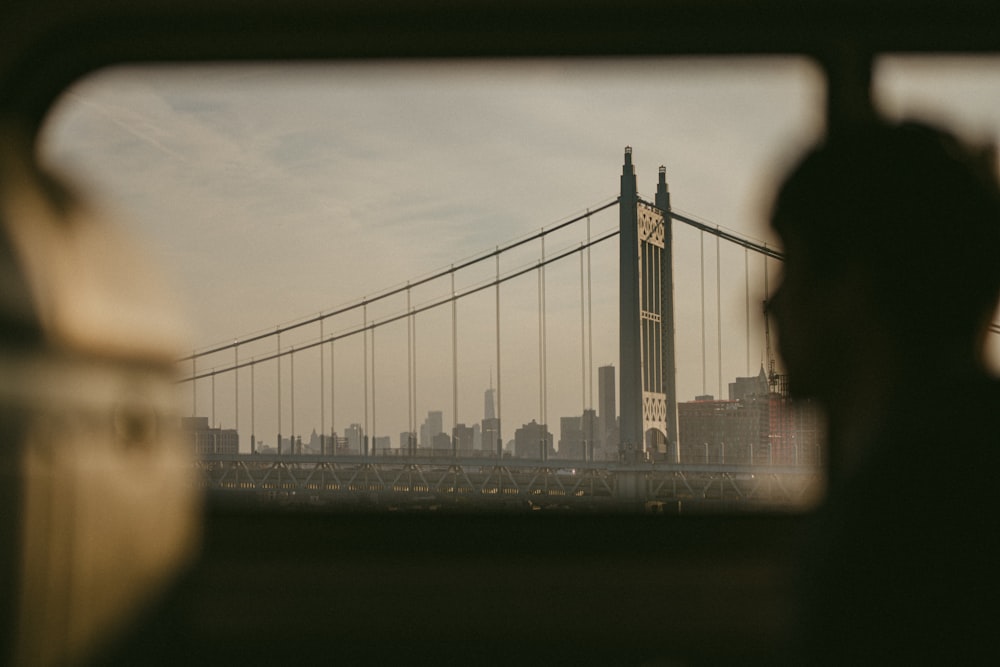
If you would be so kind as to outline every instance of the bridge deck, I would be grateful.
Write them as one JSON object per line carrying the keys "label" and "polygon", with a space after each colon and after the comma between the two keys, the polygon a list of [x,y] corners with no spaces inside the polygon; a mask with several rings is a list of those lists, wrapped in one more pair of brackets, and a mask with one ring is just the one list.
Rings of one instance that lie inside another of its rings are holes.
{"label": "bridge deck", "polygon": [[684,503],[699,505],[707,503],[791,508],[807,506],[821,494],[823,475],[814,467],[643,463],[612,463],[564,460],[546,461],[519,459],[466,459],[433,457],[284,456],[254,455],[205,455],[199,462],[204,487],[215,492],[239,491],[320,504],[360,498],[379,504],[501,503],[518,502],[535,506],[557,506],[606,505],[623,502],[644,503],[679,511]]}

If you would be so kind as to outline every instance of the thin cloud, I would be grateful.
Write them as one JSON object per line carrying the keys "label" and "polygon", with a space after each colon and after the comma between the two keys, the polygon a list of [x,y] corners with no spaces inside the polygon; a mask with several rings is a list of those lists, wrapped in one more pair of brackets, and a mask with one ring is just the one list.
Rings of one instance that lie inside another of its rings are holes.
{"label": "thin cloud", "polygon": [[[623,146],[633,145],[641,193],[653,194],[658,166],[666,162],[675,204],[723,225],[759,235],[756,192],[763,189],[767,164],[814,128],[815,87],[800,65],[769,64],[751,72],[669,66],[643,61],[574,64],[552,61],[515,66],[405,65],[399,70],[368,65],[310,68],[290,76],[285,70],[209,68],[184,76],[167,71],[119,71],[76,88],[54,119],[44,151],[50,161],[76,165],[96,183],[95,189],[136,220],[138,230],[153,240],[192,304],[199,345],[236,338],[350,301],[562,220],[617,193]],[[537,416],[537,283],[530,274],[502,288],[506,424],[513,428]],[[549,316],[551,356],[549,422],[579,410],[579,266],[575,258],[546,272],[552,306]],[[460,336],[460,356],[463,374],[458,422],[480,419],[482,392],[493,364],[493,294],[458,306]],[[450,311],[418,318],[418,338],[421,349],[419,410],[450,408],[450,323]],[[616,357],[615,250],[595,251],[595,359]],[[682,397],[700,390],[700,340],[679,333]],[[379,332],[380,368],[405,367],[405,326],[402,345]],[[360,405],[345,374],[337,427],[359,420]],[[688,244],[677,257],[677,272],[690,282],[699,260]],[[698,304],[696,282],[679,295],[678,308],[687,323]],[[503,258],[503,272],[537,259],[538,245]],[[338,346],[344,368],[360,365],[360,343],[347,341]],[[386,405],[406,402],[398,383],[379,381]],[[298,423],[319,426],[318,408],[310,398]],[[386,432],[394,436],[406,426],[381,406]],[[416,302],[450,290],[441,283],[413,296]],[[317,358],[297,367],[311,387]],[[615,226],[614,212],[594,221],[594,231]],[[744,373],[743,360],[726,363],[726,377]],[[490,266],[460,281],[461,286],[489,277]],[[371,314],[382,318],[404,306],[401,300]],[[580,241],[551,238],[548,252]],[[346,321],[329,323],[331,330],[351,327]],[[554,364],[569,359],[574,367],[562,370]],[[743,292],[741,264],[734,281]],[[269,422],[257,431],[273,433]]]}

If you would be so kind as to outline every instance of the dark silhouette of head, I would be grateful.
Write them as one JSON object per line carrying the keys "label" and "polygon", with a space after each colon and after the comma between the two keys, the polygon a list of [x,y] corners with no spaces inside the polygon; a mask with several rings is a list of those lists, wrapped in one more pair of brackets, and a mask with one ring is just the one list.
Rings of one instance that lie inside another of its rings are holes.
{"label": "dark silhouette of head", "polygon": [[[974,151],[949,134],[922,124],[876,122],[839,130],[803,158],[779,190],[772,223],[785,245],[784,277],[771,305],[778,328],[780,349],[793,395],[816,397],[827,415],[827,493],[804,550],[797,590],[795,664],[898,664],[957,661],[983,647],[989,619],[976,610],[996,596],[996,588],[980,582],[993,581],[997,548],[987,547],[982,513],[995,504],[993,476],[1000,462],[997,429],[1000,383],[988,375],[983,357],[986,337],[1000,294],[1000,194],[989,151]],[[984,602],[969,603],[970,594]]]}
{"label": "dark silhouette of head", "polygon": [[779,346],[793,393],[835,402],[861,374],[951,373],[982,371],[985,336],[1000,293],[1000,193],[993,167],[993,152],[972,150],[948,133],[917,123],[890,124],[876,121],[832,135],[800,161],[780,189],[771,222],[785,244],[786,258],[782,283],[771,302],[779,334]]}

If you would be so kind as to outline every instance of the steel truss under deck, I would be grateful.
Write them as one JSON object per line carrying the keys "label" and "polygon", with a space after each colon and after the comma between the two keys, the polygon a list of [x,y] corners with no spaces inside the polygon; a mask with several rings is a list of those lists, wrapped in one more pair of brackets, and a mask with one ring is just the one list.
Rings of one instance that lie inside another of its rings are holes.
{"label": "steel truss under deck", "polygon": [[[822,475],[813,468],[793,466],[702,465],[676,464],[622,464],[575,461],[537,461],[513,459],[460,459],[405,457],[378,458],[364,457],[234,455],[205,455],[198,463],[204,488],[216,492],[239,491],[320,504],[362,499],[379,505],[426,504],[530,503],[535,506],[587,506],[639,501],[653,506],[688,507],[703,505],[774,507],[805,507],[822,491]],[[623,489],[632,489],[626,498]]]}

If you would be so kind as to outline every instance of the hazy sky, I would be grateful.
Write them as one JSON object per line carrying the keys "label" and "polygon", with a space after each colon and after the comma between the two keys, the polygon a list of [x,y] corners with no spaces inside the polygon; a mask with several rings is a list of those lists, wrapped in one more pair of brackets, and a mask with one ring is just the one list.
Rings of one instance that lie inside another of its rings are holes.
{"label": "hazy sky", "polygon": [[[617,60],[484,63],[437,63],[118,69],[97,74],[69,91],[47,125],[41,153],[112,208],[132,234],[144,240],[188,307],[195,349],[308,317],[415,278],[581,213],[617,196],[624,146],[632,145],[640,192],[652,199],[659,165],[666,165],[674,209],[756,239],[768,238],[763,221],[775,180],[800,149],[821,131],[819,77],[807,63],[792,60],[700,61]],[[763,261],[725,244],[717,267],[714,237],[705,237],[703,269],[700,234],[675,223],[679,398],[686,401],[703,392],[719,395],[719,351],[723,386],[763,361],[763,327],[757,314],[764,292]],[[574,257],[546,270],[548,421],[558,440],[558,417],[577,414],[588,397],[581,393],[580,264]],[[502,375],[504,436],[539,415],[537,277],[529,275],[503,286]],[[335,417],[336,430],[362,420],[362,343],[359,338],[336,343],[334,407],[330,406],[329,348],[325,351],[323,416],[320,412],[319,352],[301,352],[295,358],[295,432],[304,435]],[[459,423],[481,420],[483,392],[496,374],[493,291],[458,305]],[[444,409],[446,427],[452,423],[451,308],[417,317],[417,427],[429,409]],[[396,437],[408,425],[406,324],[377,330],[375,389],[376,434]],[[596,366],[617,362],[617,248],[614,240],[592,252],[594,393],[597,404]],[[278,428],[274,362],[255,370],[254,431],[270,445]],[[232,428],[235,414],[233,377],[216,377],[215,422]],[[248,449],[251,411],[249,371],[240,373],[239,423],[243,450]],[[282,434],[291,432],[291,367],[282,366]],[[538,242],[501,260],[501,274],[538,259]],[[580,244],[586,227],[546,239],[546,253]],[[898,100],[927,89],[921,79],[896,75]],[[442,281],[411,294],[415,305],[451,291]],[[212,415],[211,382],[199,382],[197,413]],[[283,346],[304,344],[320,335],[317,326],[282,337]],[[617,210],[592,217],[593,234],[617,227]],[[369,309],[375,320],[403,310],[406,302],[399,298]],[[457,275],[458,288],[492,277],[491,262],[481,271]],[[325,334],[359,323],[359,314],[326,321]],[[998,119],[985,111],[976,131],[996,137]],[[199,362],[199,369],[222,367],[232,360],[232,352]],[[273,342],[241,349],[241,359],[274,351]],[[751,332],[748,356],[745,270],[750,274]],[[702,269],[704,273],[706,354],[702,356]],[[952,91],[987,109],[989,96]],[[721,306],[716,301],[716,274],[721,275]],[[721,311],[723,335],[719,344],[717,311]]]}

